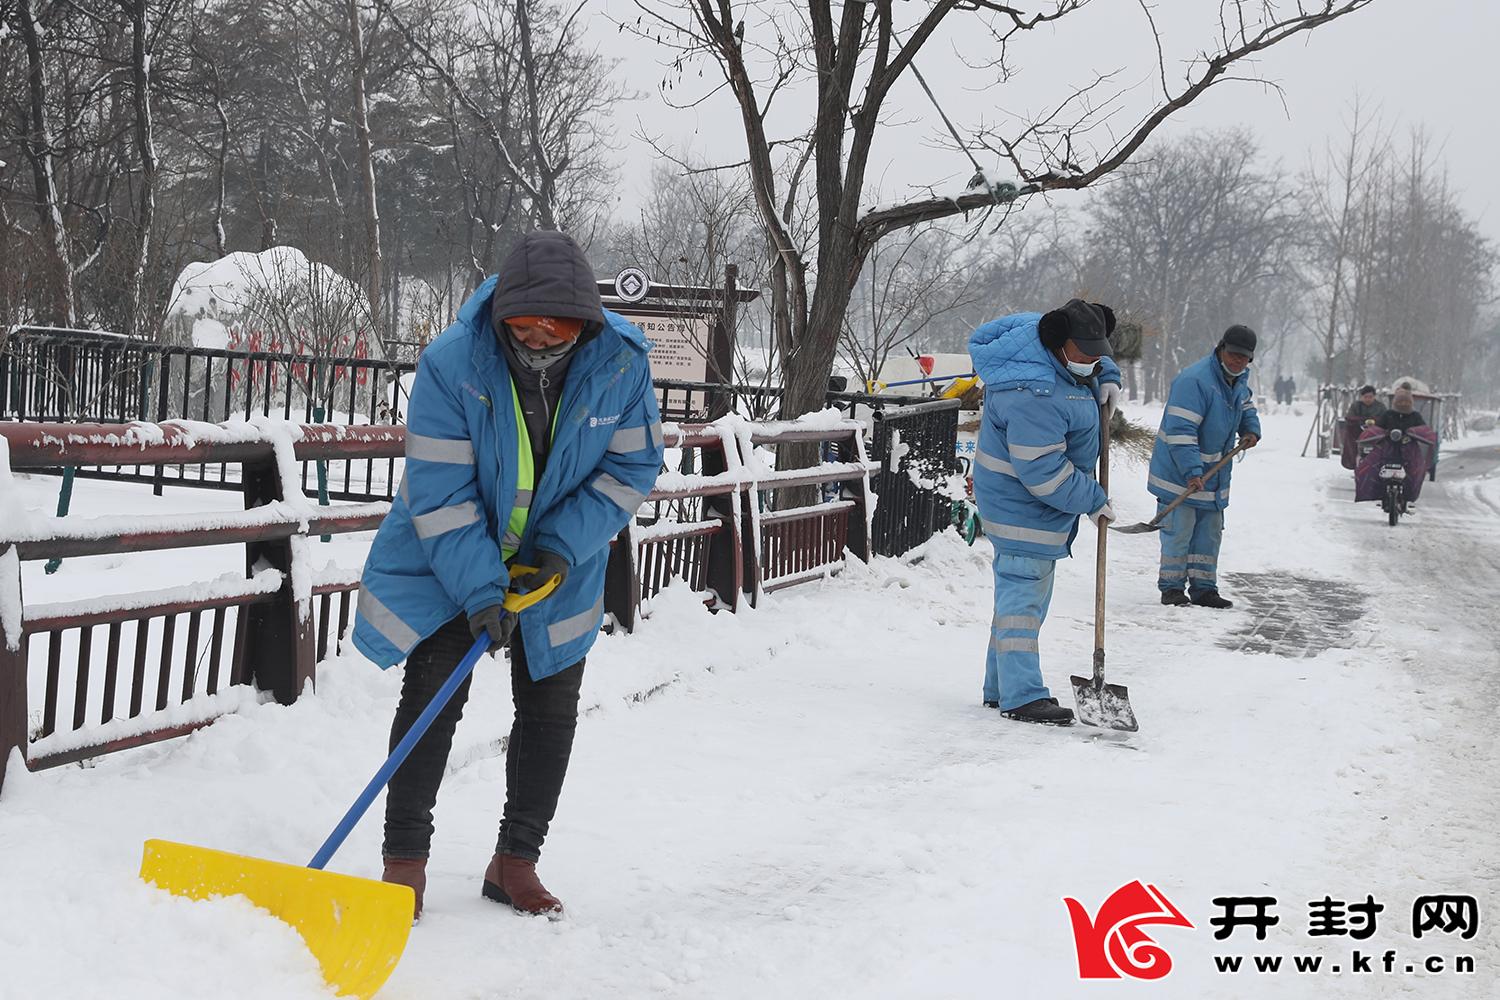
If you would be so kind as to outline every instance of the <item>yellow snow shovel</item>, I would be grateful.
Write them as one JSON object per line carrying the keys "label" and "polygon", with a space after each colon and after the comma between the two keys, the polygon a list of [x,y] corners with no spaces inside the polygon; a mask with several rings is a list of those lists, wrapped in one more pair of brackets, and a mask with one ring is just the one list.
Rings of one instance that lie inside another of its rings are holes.
{"label": "yellow snow shovel", "polygon": [[[322,870],[455,691],[469,675],[490,644],[487,636],[480,636],[306,867],[276,862],[194,846],[153,839],[145,843],[140,878],[174,894],[197,900],[237,894],[296,928],[319,963],[325,981],[341,996],[373,997],[396,967],[413,923],[414,895],[409,887]],[[561,581],[557,575],[526,593],[507,592],[503,607],[513,615],[549,596]],[[515,566],[511,571],[513,577],[537,572],[533,567]]]}

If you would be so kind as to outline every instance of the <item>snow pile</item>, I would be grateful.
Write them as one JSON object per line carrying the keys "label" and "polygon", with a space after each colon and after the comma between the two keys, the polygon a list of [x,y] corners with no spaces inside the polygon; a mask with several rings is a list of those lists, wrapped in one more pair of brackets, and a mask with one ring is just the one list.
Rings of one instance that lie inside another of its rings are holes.
{"label": "snow pile", "polygon": [[233,252],[215,261],[187,263],[173,284],[167,318],[190,327],[194,346],[225,349],[288,350],[294,353],[300,330],[319,340],[331,337],[346,349],[326,352],[353,354],[363,339],[362,328],[368,318],[368,304],[364,290],[326,265],[310,261],[297,247],[278,246],[259,252]]}

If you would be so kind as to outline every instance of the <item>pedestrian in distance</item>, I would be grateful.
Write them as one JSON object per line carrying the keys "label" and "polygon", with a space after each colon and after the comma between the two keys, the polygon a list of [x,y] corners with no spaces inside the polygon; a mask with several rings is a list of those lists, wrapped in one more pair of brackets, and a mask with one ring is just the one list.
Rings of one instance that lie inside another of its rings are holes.
{"label": "pedestrian in distance", "polygon": [[[407,662],[389,744],[396,745],[476,640],[486,636],[490,654],[509,648],[514,717],[506,754],[506,795],[496,848],[481,881],[482,895],[528,914],[561,914],[562,904],[539,880],[535,866],[559,801],[574,738],[585,659],[602,623],[604,578],[610,542],[632,518],[655,482],[663,455],[662,431],[647,359],[649,344],[636,326],[603,309],[591,265],[573,240],[558,231],[526,234],[461,309],[457,320],[422,352],[409,404],[404,479],[368,555],[361,587],[353,643],[380,668]],[[472,677],[466,679],[388,784],[382,878],[414,888],[417,918],[421,916],[436,798]],[[562,581],[545,599],[514,615],[502,606],[507,589],[524,592],[556,575]],[[537,573],[512,577],[512,566],[536,567]]]}
{"label": "pedestrian in distance", "polygon": [[1205,472],[1237,444],[1251,449],[1259,442],[1261,429],[1247,375],[1256,347],[1256,333],[1244,325],[1229,326],[1211,354],[1180,372],[1170,386],[1165,412],[1154,444],[1148,478],[1148,490],[1158,499],[1158,512],[1185,493],[1188,498],[1161,520],[1161,550],[1158,583],[1162,605],[1197,605],[1223,610],[1233,605],[1219,593],[1217,570],[1233,463],[1227,463],[1210,478]]}
{"label": "pedestrian in distance", "polygon": [[1120,397],[1120,375],[1108,338],[1115,317],[1108,307],[1075,299],[1049,313],[1022,313],[995,319],[976,330],[968,344],[974,365],[986,388],[973,480],[983,530],[993,546],[994,610],[983,685],[983,703],[1018,721],[1062,725],[1073,724],[1073,710],[1060,706],[1041,677],[1038,637],[1050,603],[1057,560],[1069,555],[1080,515],[1088,516],[1102,530],[1115,515],[1094,473],[1100,450],[1101,407],[1114,408]]}

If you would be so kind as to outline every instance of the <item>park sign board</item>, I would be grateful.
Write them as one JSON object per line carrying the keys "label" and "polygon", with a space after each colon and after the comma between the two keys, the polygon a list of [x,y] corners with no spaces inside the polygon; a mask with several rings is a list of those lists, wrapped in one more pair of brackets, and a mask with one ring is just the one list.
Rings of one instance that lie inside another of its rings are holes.
{"label": "park sign board", "polygon": [[[758,291],[734,288],[732,274],[723,287],[684,286],[654,283],[641,268],[626,268],[612,281],[597,282],[604,305],[640,328],[652,345],[649,357],[652,380],[728,384],[731,380],[734,352],[734,311],[738,304],[758,298]],[[680,421],[710,420],[720,416],[727,399],[711,400],[707,391],[657,388],[659,406],[665,419]]]}

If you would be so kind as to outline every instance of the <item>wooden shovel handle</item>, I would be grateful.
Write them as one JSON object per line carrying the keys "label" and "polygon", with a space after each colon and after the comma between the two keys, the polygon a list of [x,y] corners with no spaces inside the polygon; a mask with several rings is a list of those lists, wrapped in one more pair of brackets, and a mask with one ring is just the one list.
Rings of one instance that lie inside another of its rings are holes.
{"label": "wooden shovel handle", "polygon": [[[1094,648],[1096,688],[1102,680],[1102,657],[1104,636],[1106,553],[1108,532],[1108,524],[1101,518],[1098,527],[1096,566]],[[1099,460],[1099,483],[1108,497],[1109,477],[1108,454],[1110,439],[1110,426],[1113,413],[1113,407],[1105,406],[1101,408],[1101,430]]]}
{"label": "wooden shovel handle", "polygon": [[[1245,449],[1245,445],[1239,444],[1208,469],[1202,476],[1205,483],[1236,456]],[[1163,519],[1185,501],[1190,494],[1186,491],[1172,501],[1161,511],[1146,524],[1151,527],[1158,525]]]}

